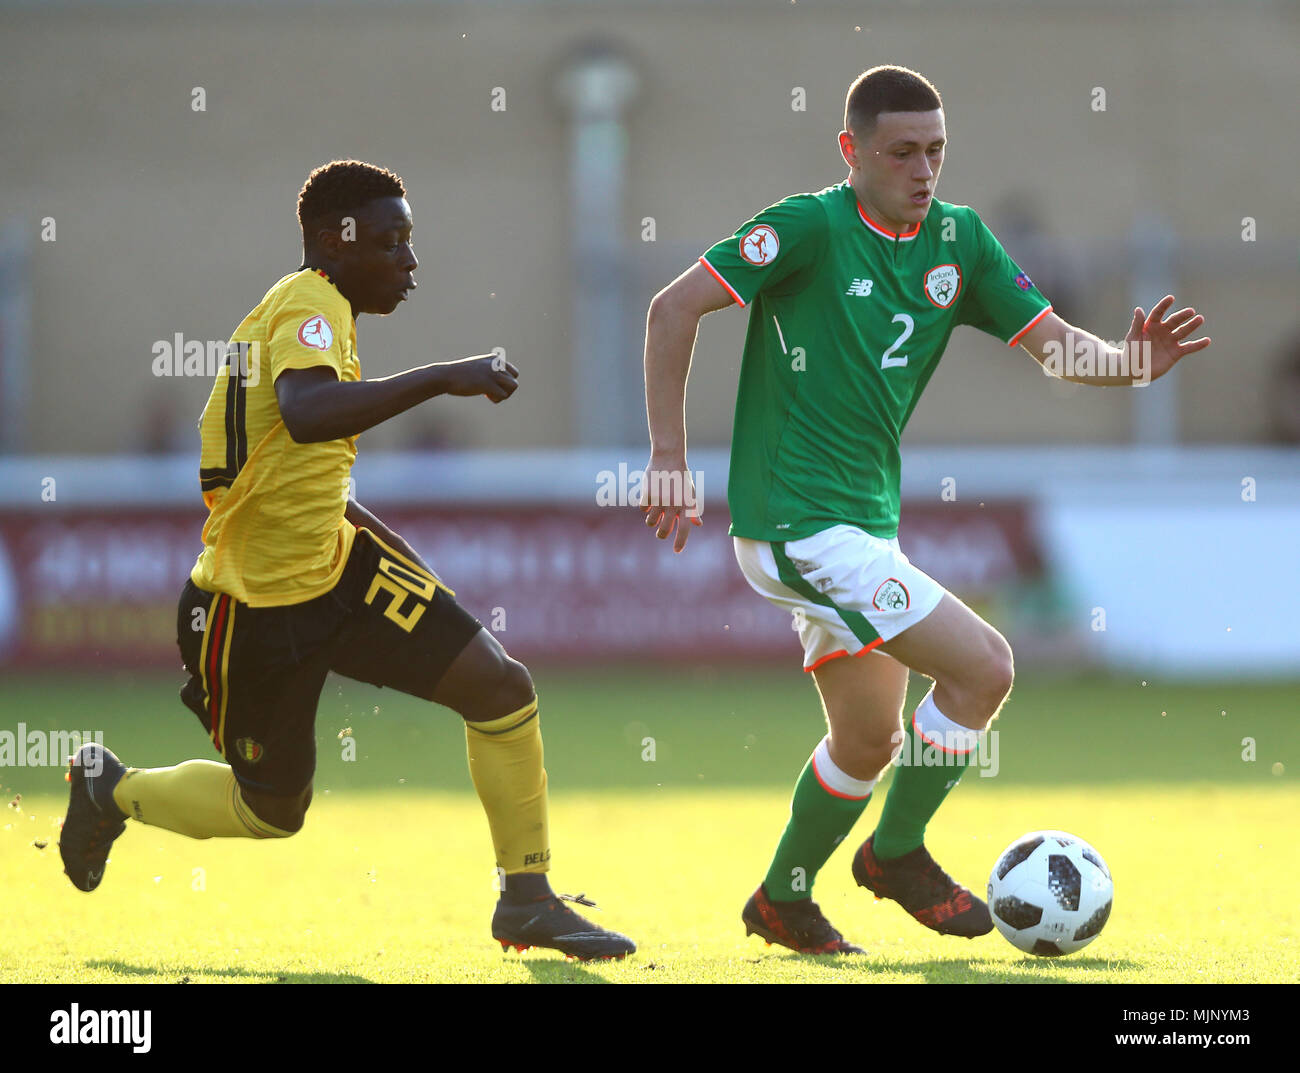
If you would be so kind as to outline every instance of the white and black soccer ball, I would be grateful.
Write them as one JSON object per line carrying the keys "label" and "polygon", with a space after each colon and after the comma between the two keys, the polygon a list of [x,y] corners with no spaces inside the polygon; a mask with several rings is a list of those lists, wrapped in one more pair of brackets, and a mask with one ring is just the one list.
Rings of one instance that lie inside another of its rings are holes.
{"label": "white and black soccer ball", "polygon": [[1016,840],[999,857],[989,878],[987,902],[997,929],[1018,949],[1037,956],[1056,957],[1074,952],[1090,943],[1101,931],[1110,916],[1114,888],[1109,868],[1094,848],[1075,836],[1059,831],[1037,831]]}

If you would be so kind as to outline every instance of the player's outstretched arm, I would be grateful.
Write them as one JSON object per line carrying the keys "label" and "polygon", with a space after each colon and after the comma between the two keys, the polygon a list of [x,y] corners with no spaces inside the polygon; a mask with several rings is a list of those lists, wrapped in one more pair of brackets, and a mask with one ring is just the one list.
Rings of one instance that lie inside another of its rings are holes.
{"label": "player's outstretched arm", "polygon": [[1136,307],[1122,350],[1111,346],[1091,333],[1069,324],[1052,311],[1022,337],[1021,344],[1050,374],[1070,381],[1095,386],[1124,386],[1152,381],[1164,375],[1182,358],[1211,345],[1209,336],[1187,341],[1205,322],[1205,317],[1189,307],[1168,314],[1175,298],[1168,294],[1147,313]]}
{"label": "player's outstretched arm", "polygon": [[325,366],[283,370],[274,383],[283,422],[292,438],[299,443],[321,442],[356,435],[435,396],[446,394],[466,397],[484,395],[496,404],[510,397],[517,388],[518,368],[496,355],[489,354],[424,366],[385,378],[351,382],[339,381],[333,369]]}
{"label": "player's outstretched arm", "polygon": [[648,311],[644,360],[647,413],[652,453],[642,482],[642,506],[647,526],[655,529],[657,538],[666,539],[676,530],[674,551],[679,552],[685,547],[689,531],[683,516],[689,517],[695,525],[703,524],[686,458],[685,391],[700,319],[707,313],[732,304],[734,299],[698,262],[653,298]]}

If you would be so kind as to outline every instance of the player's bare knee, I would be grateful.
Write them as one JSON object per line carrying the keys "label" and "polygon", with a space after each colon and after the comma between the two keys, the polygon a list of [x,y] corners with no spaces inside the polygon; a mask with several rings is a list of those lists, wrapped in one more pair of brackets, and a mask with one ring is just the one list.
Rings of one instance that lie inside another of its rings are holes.
{"label": "player's bare knee", "polygon": [[905,748],[907,733],[904,723],[901,721],[889,730],[887,738],[880,743],[878,754],[882,760],[877,775],[895,762]]}
{"label": "player's bare knee", "polygon": [[305,814],[312,800],[312,788],[310,784],[301,794],[289,797],[262,794],[241,789],[241,795],[254,815],[264,823],[284,833],[285,838],[301,830],[305,822]]}
{"label": "player's bare knee", "polygon": [[506,655],[504,659],[503,679],[498,687],[497,700],[498,706],[502,708],[501,715],[505,715],[525,707],[532,702],[535,696],[535,687],[529,671],[525,665]]}
{"label": "player's bare knee", "polygon": [[473,686],[463,703],[453,706],[464,719],[473,722],[485,721],[503,717],[525,707],[532,702],[535,696],[533,681],[526,667],[512,658],[498,645],[490,652],[484,652],[476,665]]}
{"label": "player's bare knee", "polygon": [[944,709],[945,714],[968,726],[974,726],[969,720],[978,720],[980,727],[986,726],[997,714],[1011,689],[1014,677],[1014,668],[1011,649],[1001,634],[990,628],[983,638],[983,649],[978,660],[960,680],[948,680],[943,683],[944,691],[953,703],[951,713]]}
{"label": "player's bare knee", "polygon": [[305,822],[306,807],[296,801],[289,801],[282,808],[270,810],[267,815],[258,814],[260,818],[266,823],[284,833],[285,837],[295,834],[301,830]]}
{"label": "player's bare knee", "polygon": [[985,680],[983,689],[989,720],[994,717],[1011,691],[1014,679],[1014,663],[1012,651],[1008,643],[1000,633],[991,630],[988,655],[985,665]]}
{"label": "player's bare knee", "polygon": [[862,726],[849,728],[841,727],[839,731],[832,731],[830,746],[832,757],[840,768],[852,777],[863,780],[874,779],[889,764],[897,751],[901,748],[902,732],[900,728]]}
{"label": "player's bare knee", "polygon": [[854,777],[863,780],[876,779],[891,764],[902,748],[903,732],[899,730],[896,738],[886,740],[861,753],[856,768],[848,773]]}

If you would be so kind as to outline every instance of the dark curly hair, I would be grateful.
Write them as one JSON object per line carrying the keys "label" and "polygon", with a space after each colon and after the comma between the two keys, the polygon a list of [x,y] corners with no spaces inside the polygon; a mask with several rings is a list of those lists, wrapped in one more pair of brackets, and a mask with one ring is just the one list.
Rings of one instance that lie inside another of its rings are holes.
{"label": "dark curly hair", "polygon": [[388,197],[405,197],[406,191],[402,179],[392,171],[358,160],[336,160],[316,168],[310,173],[299,194],[297,207],[299,222],[306,241],[321,227],[338,227],[343,216],[354,215],[360,208],[371,200]]}
{"label": "dark curly hair", "polygon": [[932,111],[943,107],[941,98],[936,88],[923,76],[917,72],[901,66],[885,65],[866,70],[851,85],[846,98],[845,129],[859,137],[868,137],[874,129],[878,115],[882,112]]}

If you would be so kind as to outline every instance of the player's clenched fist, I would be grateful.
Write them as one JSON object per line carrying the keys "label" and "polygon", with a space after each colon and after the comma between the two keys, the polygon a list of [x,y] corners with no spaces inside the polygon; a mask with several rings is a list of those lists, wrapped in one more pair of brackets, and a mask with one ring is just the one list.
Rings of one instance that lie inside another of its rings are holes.
{"label": "player's clenched fist", "polygon": [[653,455],[643,475],[641,490],[641,506],[647,526],[654,529],[659,539],[667,539],[675,529],[674,552],[681,552],[686,545],[691,525],[702,526],[702,508],[684,456],[661,457]]}
{"label": "player's clenched fist", "polygon": [[498,353],[474,356],[442,364],[447,385],[445,393],[464,397],[485,395],[494,403],[498,403],[510,397],[517,390],[519,370]]}

